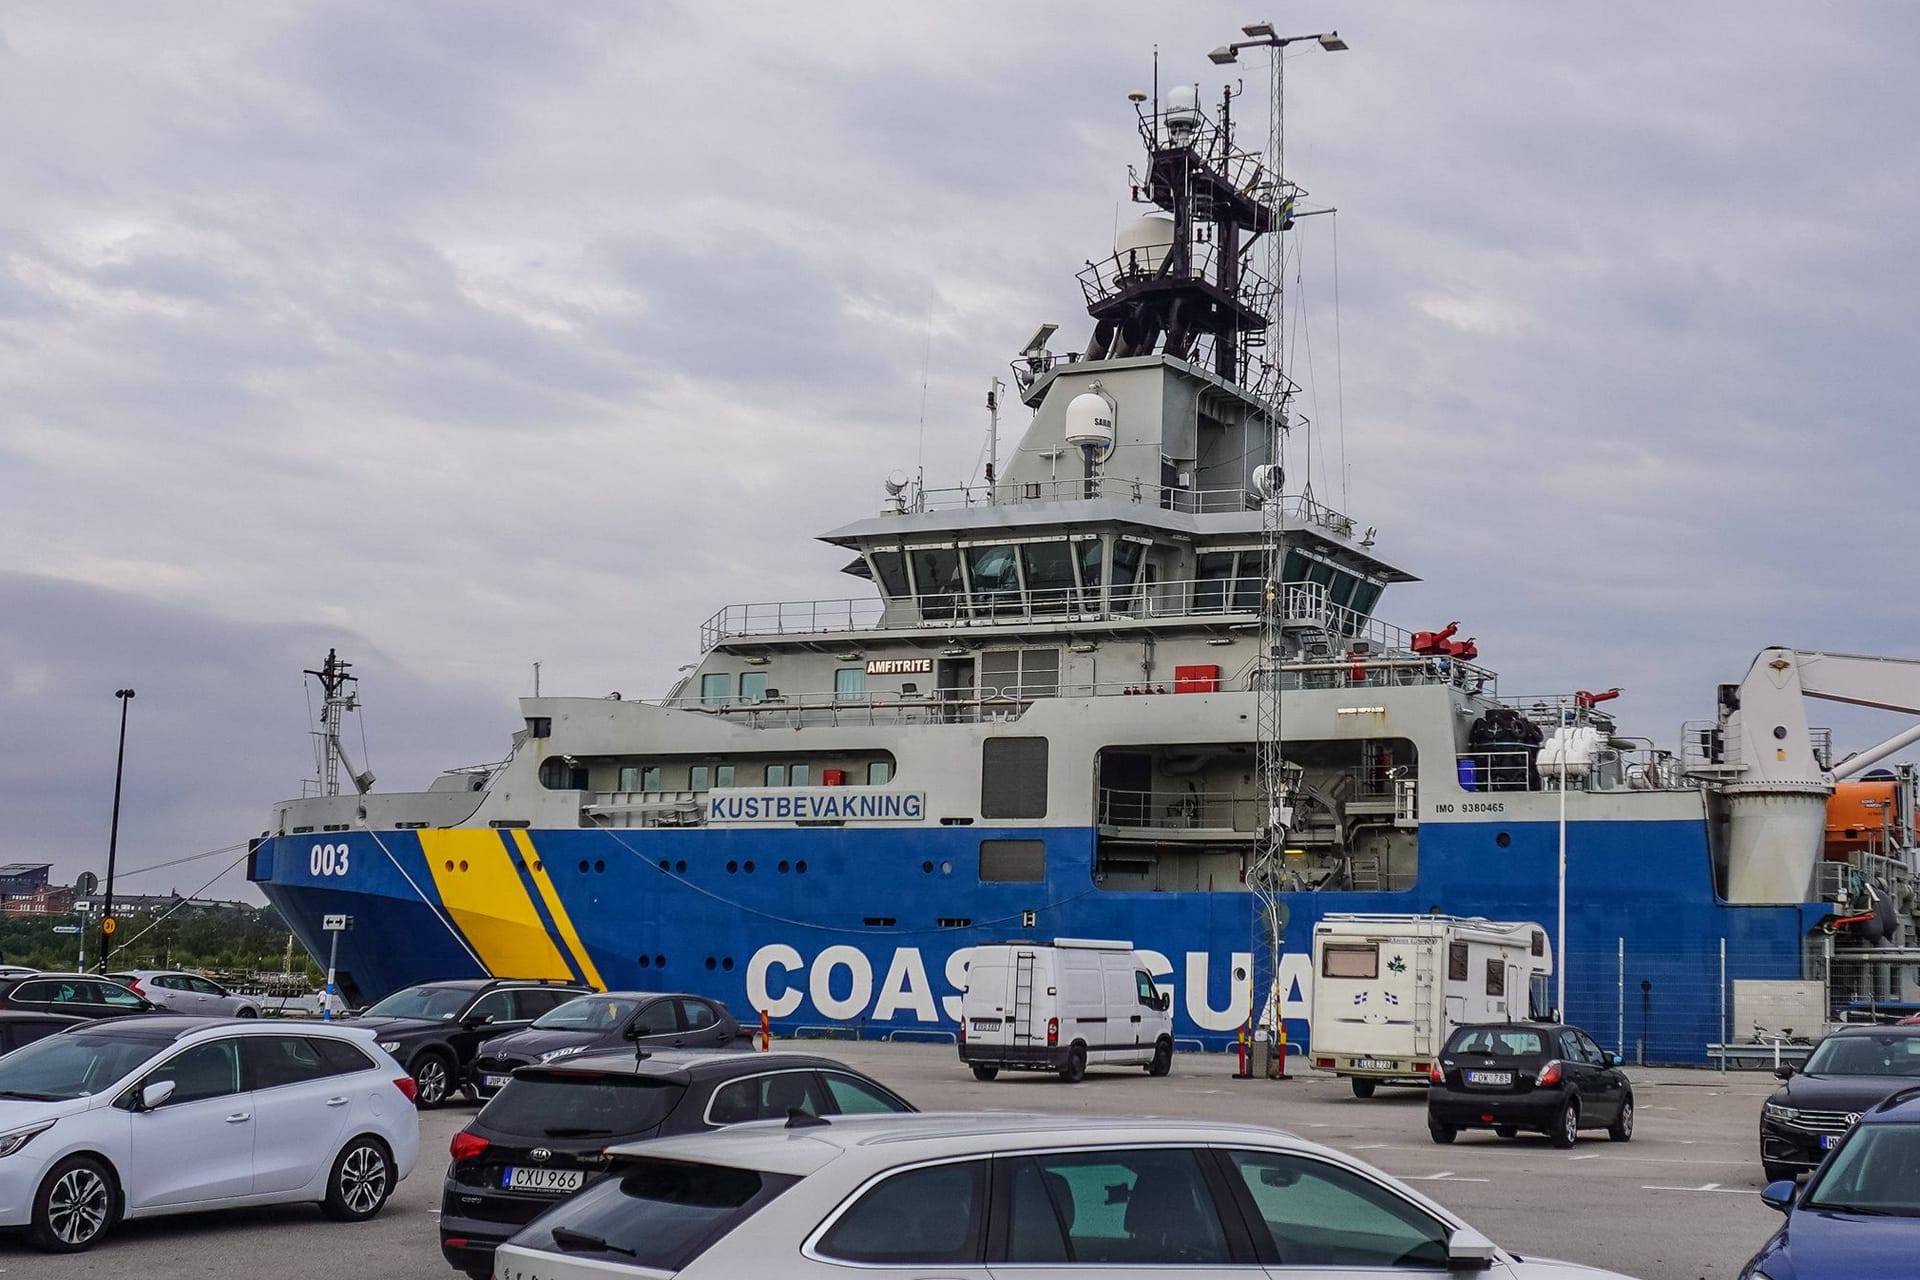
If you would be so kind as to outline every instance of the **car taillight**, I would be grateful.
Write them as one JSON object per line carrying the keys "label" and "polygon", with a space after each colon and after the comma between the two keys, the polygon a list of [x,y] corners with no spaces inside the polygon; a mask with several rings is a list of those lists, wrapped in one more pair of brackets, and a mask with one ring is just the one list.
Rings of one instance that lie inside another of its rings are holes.
{"label": "car taillight", "polygon": [[415,1082],[411,1076],[402,1076],[394,1079],[393,1083],[405,1096],[409,1102],[416,1101],[417,1091]]}
{"label": "car taillight", "polygon": [[1059,1020],[1056,1016],[1048,1020],[1047,1035],[1047,1043],[1049,1047],[1056,1047],[1059,1039]]}
{"label": "car taillight", "polygon": [[472,1159],[484,1154],[490,1144],[487,1139],[463,1130],[455,1134],[451,1140],[449,1151],[452,1159],[456,1161]]}
{"label": "car taillight", "polygon": [[966,1024],[964,1020],[959,1023],[958,1030],[958,1042],[964,1044],[966,1037]]}
{"label": "car taillight", "polygon": [[1560,1083],[1562,1078],[1562,1069],[1561,1064],[1557,1059],[1548,1062],[1536,1076],[1536,1085],[1543,1086],[1554,1085]]}
{"label": "car taillight", "polygon": [[1429,1073],[1429,1077],[1430,1083],[1437,1085],[1445,1083],[1445,1075],[1440,1063],[1436,1062],[1432,1064]]}
{"label": "car taillight", "polygon": [[135,994],[144,998],[146,994],[141,982],[137,979],[130,979],[127,985],[129,990]]}

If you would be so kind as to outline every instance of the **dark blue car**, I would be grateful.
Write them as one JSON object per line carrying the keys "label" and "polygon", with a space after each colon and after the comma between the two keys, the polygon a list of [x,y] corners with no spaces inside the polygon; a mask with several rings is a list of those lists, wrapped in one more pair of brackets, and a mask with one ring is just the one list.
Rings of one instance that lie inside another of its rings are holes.
{"label": "dark blue car", "polygon": [[1920,1086],[1896,1093],[1864,1115],[1800,1189],[1792,1181],[1777,1181],[1764,1188],[1763,1200],[1786,1214],[1786,1220],[1739,1275],[1743,1280],[1835,1280],[1913,1275],[1920,1266]]}

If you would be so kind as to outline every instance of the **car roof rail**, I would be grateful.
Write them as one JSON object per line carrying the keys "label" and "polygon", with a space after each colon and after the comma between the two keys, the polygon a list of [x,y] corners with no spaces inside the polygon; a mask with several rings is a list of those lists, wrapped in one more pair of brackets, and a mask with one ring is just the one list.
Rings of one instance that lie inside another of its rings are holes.
{"label": "car roof rail", "polygon": [[794,1129],[813,1127],[830,1126],[830,1121],[825,1117],[809,1113],[801,1108],[795,1107],[788,1110],[785,1128]]}
{"label": "car roof rail", "polygon": [[1920,1098],[1920,1084],[1901,1088],[1875,1105],[1869,1114],[1877,1113],[1895,1108]]}

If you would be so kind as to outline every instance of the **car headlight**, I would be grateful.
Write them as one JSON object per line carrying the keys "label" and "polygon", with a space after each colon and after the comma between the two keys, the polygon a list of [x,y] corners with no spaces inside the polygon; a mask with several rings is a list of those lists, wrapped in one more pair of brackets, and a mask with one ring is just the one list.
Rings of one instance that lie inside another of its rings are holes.
{"label": "car headlight", "polygon": [[391,1054],[397,1052],[400,1047],[400,1041],[396,1040],[384,1040],[378,1042],[379,1048]]}
{"label": "car headlight", "polygon": [[1800,1113],[1797,1109],[1767,1101],[1762,1110],[1766,1118],[1789,1122],[1796,1121]]}
{"label": "car headlight", "polygon": [[35,1136],[52,1127],[55,1122],[51,1120],[37,1125],[0,1134],[0,1158],[12,1155],[24,1146]]}
{"label": "car headlight", "polygon": [[573,1046],[556,1049],[539,1055],[539,1062],[546,1063],[583,1052],[587,1046]]}

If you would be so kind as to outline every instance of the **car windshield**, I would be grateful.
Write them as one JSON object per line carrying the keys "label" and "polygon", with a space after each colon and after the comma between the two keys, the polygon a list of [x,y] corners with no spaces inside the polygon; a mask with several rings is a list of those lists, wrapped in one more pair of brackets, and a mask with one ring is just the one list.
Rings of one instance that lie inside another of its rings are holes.
{"label": "car windshield", "polygon": [[623,997],[595,996],[573,1000],[561,1005],[538,1018],[531,1025],[533,1029],[554,1030],[611,1030],[622,1025],[639,1007],[639,1001]]}
{"label": "car windshield", "polygon": [[368,1009],[365,1016],[374,1017],[380,1016],[437,1020],[452,1020],[470,1002],[473,993],[464,987],[420,986],[401,990],[385,998]]}
{"label": "car windshield", "polygon": [[1860,1126],[1840,1149],[1803,1198],[1803,1207],[1829,1210],[1920,1217],[1920,1123],[1880,1123]]}
{"label": "car windshield", "polygon": [[1522,1057],[1539,1056],[1545,1053],[1544,1037],[1538,1030],[1506,1027],[1479,1027],[1458,1029],[1448,1044],[1446,1052],[1457,1054],[1479,1054]]}
{"label": "car windshield", "polygon": [[112,1087],[171,1042],[151,1036],[91,1034],[83,1036],[57,1035],[40,1040],[0,1057],[0,1098],[59,1100],[91,1096]]}
{"label": "car windshield", "polygon": [[1810,1074],[1896,1076],[1920,1076],[1920,1035],[1849,1035],[1829,1037],[1817,1046],[1807,1060],[1804,1070]]}
{"label": "car windshield", "polygon": [[579,1072],[556,1072],[550,1075],[533,1073],[517,1076],[484,1108],[482,1124],[503,1133],[533,1137],[583,1137],[640,1136],[660,1125],[685,1092],[684,1084],[647,1077]]}

